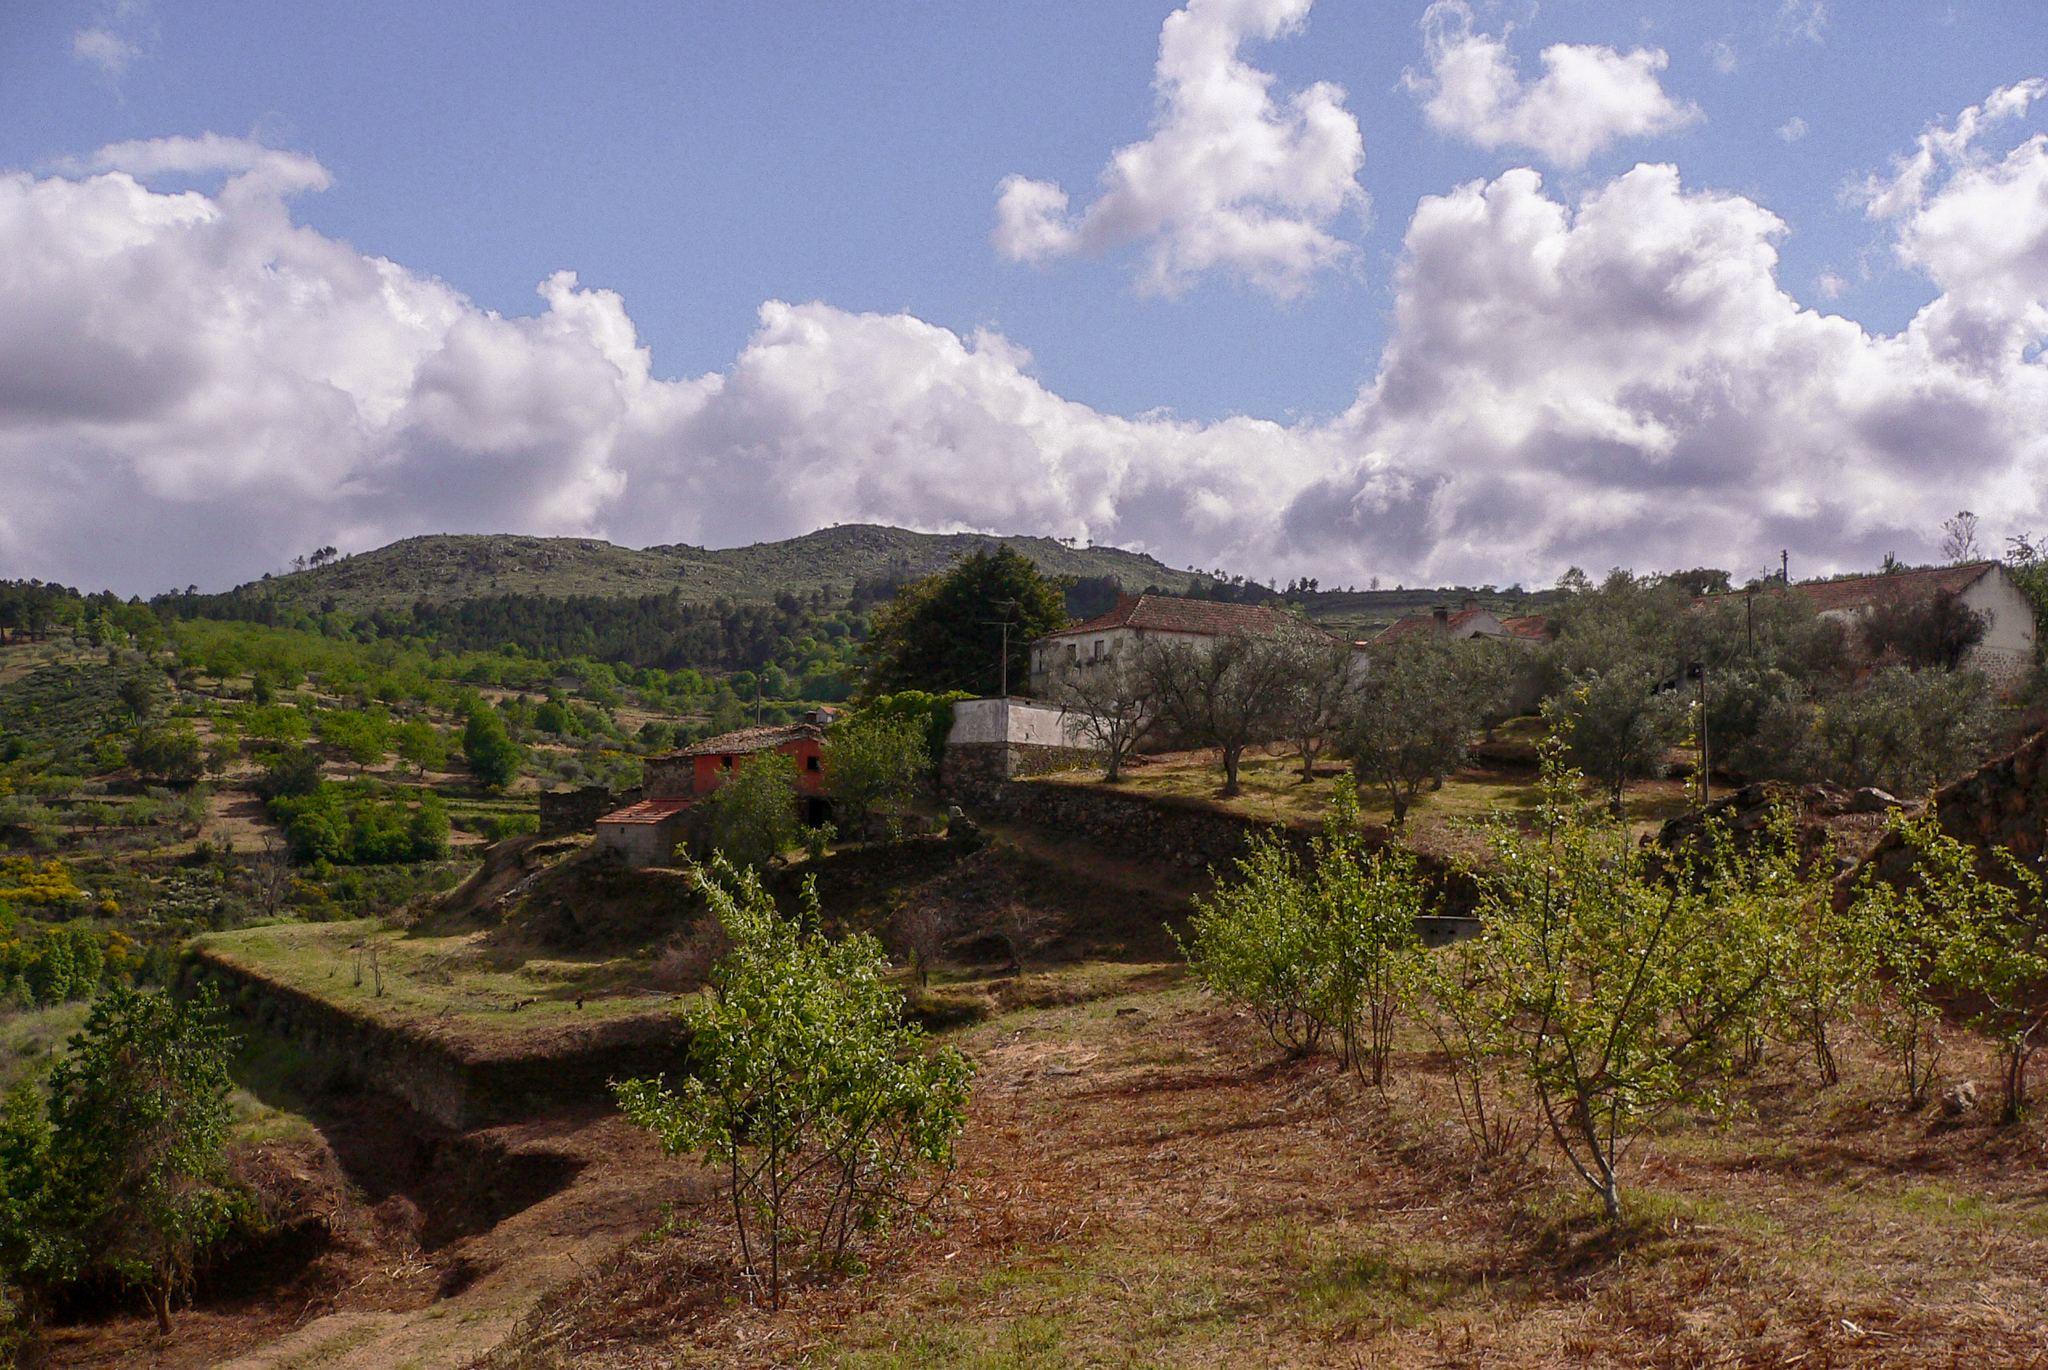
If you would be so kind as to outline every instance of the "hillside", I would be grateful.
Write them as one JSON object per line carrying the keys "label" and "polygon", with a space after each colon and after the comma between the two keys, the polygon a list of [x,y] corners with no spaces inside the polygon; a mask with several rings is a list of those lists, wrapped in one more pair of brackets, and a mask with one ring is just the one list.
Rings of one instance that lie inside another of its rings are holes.
{"label": "hillside", "polygon": [[941,571],[991,543],[1009,546],[1055,575],[1115,578],[1125,589],[1159,588],[1180,591],[1200,578],[1143,555],[1109,547],[1071,547],[1050,538],[969,534],[925,534],[872,525],[842,525],[783,541],[718,550],[676,544],[637,550],[595,539],[486,535],[433,535],[411,538],[318,567],[243,585],[232,592],[236,597],[273,598],[286,607],[359,613],[504,595],[627,597],[674,592],[686,602],[767,603],[786,590],[801,595],[828,588],[843,598],[857,582],[917,578]]}

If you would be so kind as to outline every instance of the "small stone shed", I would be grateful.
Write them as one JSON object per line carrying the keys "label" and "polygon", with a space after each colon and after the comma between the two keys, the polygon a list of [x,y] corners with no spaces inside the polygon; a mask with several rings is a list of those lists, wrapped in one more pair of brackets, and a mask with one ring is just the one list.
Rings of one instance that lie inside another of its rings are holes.
{"label": "small stone shed", "polygon": [[598,820],[595,828],[597,849],[619,852],[628,866],[638,868],[667,865],[681,836],[686,813],[693,801],[688,798],[658,798],[643,800],[608,814]]}
{"label": "small stone shed", "polygon": [[941,789],[948,797],[974,803],[1010,779],[1098,763],[1101,755],[1092,742],[1073,728],[1061,709],[1014,697],[957,701],[953,707],[953,719],[940,762]]}

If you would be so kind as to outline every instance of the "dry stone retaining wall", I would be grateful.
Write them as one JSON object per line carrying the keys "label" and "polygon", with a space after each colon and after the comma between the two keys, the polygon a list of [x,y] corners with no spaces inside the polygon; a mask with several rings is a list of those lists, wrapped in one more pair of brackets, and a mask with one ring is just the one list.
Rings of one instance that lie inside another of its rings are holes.
{"label": "dry stone retaining wall", "polygon": [[200,949],[192,954],[182,970],[182,986],[213,983],[230,1012],[301,1049],[338,1080],[397,1096],[419,1112],[458,1132],[609,1099],[606,1080],[678,1072],[686,1062],[687,1030],[675,1014],[658,1014],[599,1022],[545,1054],[530,1051],[478,1052],[434,1033],[429,1025],[402,1027],[359,1015]]}

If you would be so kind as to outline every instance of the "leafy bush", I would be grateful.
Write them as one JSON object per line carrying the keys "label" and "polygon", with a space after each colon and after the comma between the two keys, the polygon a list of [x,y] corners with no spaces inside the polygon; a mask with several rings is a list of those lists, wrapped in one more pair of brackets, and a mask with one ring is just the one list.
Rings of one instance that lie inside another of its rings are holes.
{"label": "leafy bush", "polygon": [[878,942],[862,933],[834,943],[815,931],[819,920],[815,891],[806,884],[802,918],[784,918],[753,876],[719,862],[697,881],[712,911],[731,937],[732,949],[712,971],[707,999],[689,1012],[691,1072],[674,1091],[659,1079],[616,1082],[613,1088],[627,1117],[655,1134],[667,1154],[694,1153],[727,1178],[743,1267],[779,1305],[786,1272],[803,1259],[827,1268],[844,1265],[856,1237],[918,1207],[916,1186],[921,1173],[951,1163],[953,1141],[964,1124],[970,1066],[950,1047],[927,1052],[920,1029],[900,1024],[901,1000],[883,980],[889,966]]}
{"label": "leafy bush", "polygon": [[1915,818],[1897,820],[1895,829],[1915,858],[1910,880],[1896,886],[1867,873],[1857,893],[1855,911],[1876,946],[1892,995],[1879,1024],[1880,1041],[1902,1070],[1909,1101],[1919,1107],[1938,1075],[1940,1007],[1947,1002],[1970,1014],[1970,1022],[1998,1042],[2004,1059],[2002,1119],[2015,1122],[2026,1113],[2028,1069],[2041,1028],[2048,1025],[2048,923],[2044,923],[2043,880],[2002,847],[1992,848],[1981,861],[1976,849],[1945,834],[1932,807]]}
{"label": "leafy bush", "polygon": [[247,1211],[246,1197],[227,1180],[223,1155],[233,1111],[228,1101],[230,1040],[209,990],[183,1005],[169,996],[115,988],[98,1000],[62,1062],[50,1074],[44,1108],[26,1091],[10,1097],[0,1133],[0,1251],[9,1274],[47,1286],[96,1276],[145,1291],[163,1333],[169,1332],[171,1300],[191,1279],[197,1259]]}
{"label": "leafy bush", "polygon": [[737,867],[756,871],[796,843],[800,826],[797,807],[797,775],[793,759],[779,752],[760,752],[743,760],[707,801],[708,819],[706,838],[709,847]]}
{"label": "leafy bush", "polygon": [[439,859],[446,854],[449,823],[444,803],[430,790],[421,790],[416,797],[385,798],[368,789],[325,783],[312,795],[278,798],[269,804],[273,819],[280,824],[297,860],[307,862],[322,860],[338,865],[406,863]]}
{"label": "leafy bush", "polygon": [[1251,854],[1237,863],[1239,878],[1196,906],[1184,952],[1194,973],[1215,993],[1248,1009],[1278,1045],[1297,1054],[1308,1054],[1333,1041],[1343,1060],[1377,1085],[1384,1084],[1406,959],[1417,946],[1416,920],[1429,904],[1412,855],[1395,848],[1368,852],[1361,841],[1356,796],[1341,789],[1306,871],[1283,839],[1266,833],[1254,838]]}

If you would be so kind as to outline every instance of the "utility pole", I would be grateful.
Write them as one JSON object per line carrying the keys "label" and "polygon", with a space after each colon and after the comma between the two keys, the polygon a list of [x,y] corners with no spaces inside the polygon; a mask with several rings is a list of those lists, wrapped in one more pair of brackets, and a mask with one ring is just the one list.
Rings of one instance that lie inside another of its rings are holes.
{"label": "utility pole", "polygon": [[[1011,625],[1006,611],[1005,619],[998,621],[984,621],[983,626],[999,626],[1002,631],[1002,641],[1000,667],[1000,697],[1006,700],[1008,696],[1007,679],[1008,650],[1007,646],[1008,630]],[[1011,599],[992,601],[997,606],[1013,612],[1018,606],[1018,601]]]}
{"label": "utility pole", "polygon": [[1781,549],[1781,582],[1789,589],[1789,549]]}
{"label": "utility pole", "polygon": [[1707,674],[1709,669],[1703,660],[1697,666],[1699,681],[1699,753],[1702,810],[1703,814],[1710,803],[1711,767],[1706,698]]}

